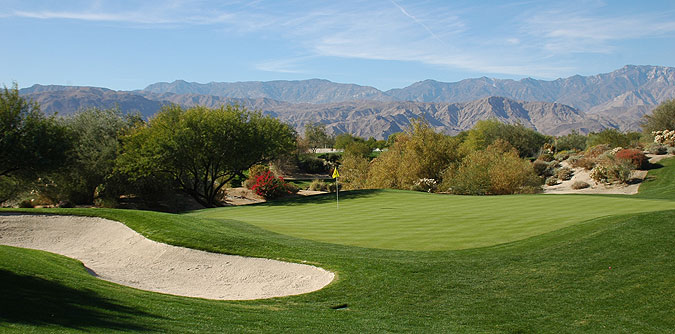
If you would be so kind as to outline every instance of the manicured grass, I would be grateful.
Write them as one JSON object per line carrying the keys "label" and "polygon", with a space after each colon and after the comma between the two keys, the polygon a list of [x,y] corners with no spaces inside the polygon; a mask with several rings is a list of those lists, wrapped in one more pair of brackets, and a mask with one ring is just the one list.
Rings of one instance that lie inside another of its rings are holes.
{"label": "manicured grass", "polygon": [[[575,196],[506,196],[499,205],[487,204],[492,197],[481,197],[474,201],[473,221],[488,216],[485,212],[501,209],[507,220],[518,211],[507,206],[527,204],[544,213],[533,237],[502,244],[496,237],[504,227],[496,221],[492,230],[487,223],[477,225],[497,245],[461,250],[431,251],[412,251],[354,247],[297,238],[227,218],[204,218],[209,211],[186,215],[107,209],[59,209],[22,211],[100,216],[120,221],[154,240],[208,251],[308,262],[335,272],[338,279],[325,288],[310,294],[265,300],[228,302],[178,297],[136,290],[97,279],[89,275],[78,261],[45,252],[0,246],[0,333],[117,332],[226,333],[368,333],[389,332],[442,333],[675,333],[675,246],[675,210],[606,216],[593,219],[592,207],[613,206],[613,212],[636,212],[644,205],[668,205],[668,201],[652,200],[648,198],[673,199],[656,188],[673,187],[675,169],[667,161],[654,180],[672,180],[649,185],[639,197]],[[423,198],[436,199],[433,195],[387,191],[354,193],[341,204],[340,213],[351,210],[345,205],[389,197],[401,202],[419,203]],[[268,210],[304,210],[308,206],[315,206],[318,215],[333,208],[332,196],[301,201],[250,207],[264,216]],[[545,222],[563,210],[577,215],[576,220],[545,233]],[[430,209],[418,205],[398,214],[390,214],[392,221],[413,211],[419,214]],[[437,196],[446,207],[452,197]],[[222,217],[228,210],[213,210]]]}
{"label": "manicured grass", "polygon": [[675,201],[636,199],[628,196],[620,197],[608,197],[571,195],[472,196],[441,195],[407,191],[385,190],[371,191],[341,192],[339,210],[336,206],[335,194],[252,206],[232,207],[204,210],[189,214],[196,217],[239,220],[275,232],[312,240],[362,247],[407,250],[449,250],[482,247],[519,240],[555,230],[597,217],[620,214],[675,209]]}
{"label": "manicured grass", "polygon": [[[525,333],[673,333],[675,326],[675,270],[673,242],[675,211],[608,217],[587,222],[510,244],[462,251],[418,252],[368,249],[315,242],[277,234],[235,221],[201,219],[158,213],[115,210],[60,210],[61,213],[95,214],[123,221],[158,240],[214,251],[308,261],[335,271],[339,278],[325,289],[305,295],[256,301],[222,302],[171,296],[131,289],[90,277],[78,261],[43,252],[0,246],[0,332],[109,332],[113,330],[143,332],[238,332],[261,333],[334,332]],[[347,309],[335,310],[331,308],[345,303]]]}
{"label": "manicured grass", "polygon": [[639,198],[662,199],[666,199],[675,200],[675,171],[675,158],[669,158],[663,160],[656,164],[655,168],[650,170],[644,182],[640,185],[639,192],[635,197]]}

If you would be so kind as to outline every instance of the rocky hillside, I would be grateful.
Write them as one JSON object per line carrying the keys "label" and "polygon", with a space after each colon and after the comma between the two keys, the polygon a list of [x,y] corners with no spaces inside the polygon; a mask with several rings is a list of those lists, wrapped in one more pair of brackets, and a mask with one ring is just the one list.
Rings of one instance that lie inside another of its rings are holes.
{"label": "rocky hillside", "polygon": [[525,79],[517,81],[482,78],[465,80],[453,83],[444,83],[431,80],[422,81],[405,88],[382,92],[372,87],[334,83],[324,80],[217,83],[199,84],[180,81],[153,84],[143,90],[130,92],[91,87],[49,86],[36,85],[21,90],[21,94],[38,102],[46,112],[68,114],[85,107],[111,108],[116,106],[126,112],[139,112],[146,116],[154,115],[164,104],[173,103],[185,106],[203,105],[213,107],[228,104],[238,104],[251,109],[261,110],[291,124],[301,131],[307,122],[322,122],[333,133],[349,132],[358,136],[383,138],[406,127],[410,118],[425,117],[439,130],[448,133],[454,133],[471,128],[478,121],[484,119],[497,119],[509,123],[520,123],[546,134],[559,135],[575,130],[585,133],[611,127],[622,130],[639,130],[640,119],[661,102],[675,97],[675,68],[652,66],[627,66],[614,72],[592,76],[577,76],[551,81]]}

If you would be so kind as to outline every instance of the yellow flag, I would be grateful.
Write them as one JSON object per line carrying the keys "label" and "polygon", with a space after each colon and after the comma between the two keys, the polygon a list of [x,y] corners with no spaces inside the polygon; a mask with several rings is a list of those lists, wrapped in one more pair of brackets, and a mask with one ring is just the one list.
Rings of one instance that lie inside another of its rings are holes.
{"label": "yellow flag", "polygon": [[336,178],[340,176],[338,172],[337,168],[335,168],[333,173],[332,176],[334,178]]}

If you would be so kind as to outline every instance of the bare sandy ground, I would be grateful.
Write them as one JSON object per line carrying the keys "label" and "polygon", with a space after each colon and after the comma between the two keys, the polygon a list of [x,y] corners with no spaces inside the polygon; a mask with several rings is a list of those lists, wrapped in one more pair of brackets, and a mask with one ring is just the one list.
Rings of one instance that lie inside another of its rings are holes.
{"label": "bare sandy ground", "polygon": [[0,213],[0,244],[48,251],[80,260],[91,273],[104,280],[144,290],[183,296],[222,300],[248,300],[302,294],[321,289],[333,280],[334,274],[321,268],[308,265],[284,262],[275,260],[218,254],[168,245],[149,240],[121,223],[100,218],[46,215],[28,215]]}
{"label": "bare sandy ground", "polygon": [[[574,175],[569,181],[563,181],[559,184],[554,186],[543,186],[543,192],[546,194],[623,194],[628,195],[637,194],[641,183],[645,178],[648,172],[639,170],[633,171],[631,175],[632,181],[630,184],[615,184],[609,185],[597,182],[590,178],[590,171],[580,168],[573,168]],[[591,186],[588,188],[575,190],[571,188],[572,184],[577,181],[582,181],[587,183]],[[650,163],[656,163],[666,158],[671,157],[671,155],[647,155],[650,159]],[[560,164],[564,167],[572,167],[565,161]]]}

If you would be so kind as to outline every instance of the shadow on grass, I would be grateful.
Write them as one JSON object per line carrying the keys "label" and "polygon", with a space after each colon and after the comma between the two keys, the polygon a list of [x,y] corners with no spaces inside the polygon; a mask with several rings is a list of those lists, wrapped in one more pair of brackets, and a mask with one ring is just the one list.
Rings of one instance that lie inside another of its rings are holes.
{"label": "shadow on grass", "polygon": [[[321,204],[335,202],[336,200],[336,193],[326,193],[317,195],[296,197],[276,200],[256,204],[252,204],[252,206],[288,206],[301,205],[309,203]],[[370,189],[368,190],[362,190],[340,191],[339,196],[339,201],[362,198],[373,197],[386,190],[378,189]]]}
{"label": "shadow on grass", "polygon": [[136,309],[120,305],[99,296],[93,291],[74,289],[55,282],[36,277],[20,275],[9,271],[0,269],[0,322],[0,330],[6,323],[11,323],[38,326],[61,326],[74,329],[83,330],[90,328],[103,328],[113,330],[140,331],[150,331],[154,329],[140,323],[148,323],[137,318],[158,317]]}

